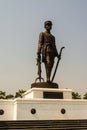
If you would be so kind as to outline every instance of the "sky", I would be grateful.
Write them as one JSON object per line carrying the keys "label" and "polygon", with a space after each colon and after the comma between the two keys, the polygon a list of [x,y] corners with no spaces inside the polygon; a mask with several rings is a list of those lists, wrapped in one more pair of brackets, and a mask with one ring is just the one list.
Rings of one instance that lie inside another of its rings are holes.
{"label": "sky", "polygon": [[[79,94],[84,94],[87,90],[87,0],[0,0],[0,90],[4,91],[9,94],[13,94],[20,89],[26,90],[30,89],[32,83],[34,83],[36,78],[38,77],[37,72],[36,60],[37,56],[37,49],[39,33],[45,31],[44,28],[44,22],[47,20],[51,20],[53,23],[53,25],[51,33],[55,36],[56,40],[56,44],[58,52],[59,52],[62,46],[65,46],[65,49],[63,51],[60,63],[59,64],[56,76],[55,77],[54,82],[58,83],[60,89],[67,88],[71,89],[76,92],[79,92]],[[45,73],[44,66],[42,63],[42,77],[46,78],[45,77]],[[57,59],[57,58],[55,58],[55,63],[56,65]],[[54,66],[53,70],[54,72],[55,65]]]}

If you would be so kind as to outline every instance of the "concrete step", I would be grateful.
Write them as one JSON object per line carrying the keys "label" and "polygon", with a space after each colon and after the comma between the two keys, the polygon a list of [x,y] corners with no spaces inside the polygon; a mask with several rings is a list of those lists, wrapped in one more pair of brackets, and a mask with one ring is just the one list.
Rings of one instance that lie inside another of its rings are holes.
{"label": "concrete step", "polygon": [[17,130],[19,129],[24,130],[22,129],[31,130],[87,130],[87,120],[22,120],[20,121],[0,121],[0,129],[3,130],[7,129],[10,130],[15,130],[13,129]]}

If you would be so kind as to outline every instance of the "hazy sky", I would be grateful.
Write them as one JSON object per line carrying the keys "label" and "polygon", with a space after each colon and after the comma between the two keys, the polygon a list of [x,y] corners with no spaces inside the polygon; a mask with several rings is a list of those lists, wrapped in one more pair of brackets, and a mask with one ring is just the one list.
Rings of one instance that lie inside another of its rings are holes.
{"label": "hazy sky", "polygon": [[[40,32],[45,30],[44,29],[44,25],[43,25],[45,20],[52,20],[53,24],[52,33],[56,38],[56,45],[58,50],[58,52],[63,45],[67,48],[62,52],[62,57],[54,82],[58,83],[60,88],[69,88],[80,93],[81,94],[87,92],[87,0],[0,0],[0,90],[6,91],[8,93],[14,93],[20,89],[28,90],[33,82],[34,82],[37,75],[36,57],[38,38]],[[43,69],[42,75],[45,79],[44,65],[42,63],[42,71]],[[55,63],[56,61],[58,59],[55,59]]]}

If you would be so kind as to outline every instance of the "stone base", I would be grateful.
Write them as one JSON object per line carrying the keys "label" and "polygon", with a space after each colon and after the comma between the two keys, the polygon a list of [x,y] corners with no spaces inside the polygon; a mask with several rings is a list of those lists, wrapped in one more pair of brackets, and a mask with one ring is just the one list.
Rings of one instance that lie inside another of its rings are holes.
{"label": "stone base", "polygon": [[51,83],[45,82],[40,82],[38,83],[33,83],[31,84],[31,88],[58,88],[58,84],[57,83],[53,83],[49,82]]}
{"label": "stone base", "polygon": [[72,90],[70,89],[65,89],[51,88],[37,88],[33,87],[35,88],[30,89],[27,91],[22,95],[24,97],[22,98],[29,99],[72,99]]}
{"label": "stone base", "polygon": [[7,121],[0,121],[0,129],[5,130],[20,130],[18,129],[25,130],[87,130],[87,119],[75,119],[71,120],[67,119],[63,120],[58,119],[56,120],[23,120],[11,121],[13,120],[9,121],[5,120]]}

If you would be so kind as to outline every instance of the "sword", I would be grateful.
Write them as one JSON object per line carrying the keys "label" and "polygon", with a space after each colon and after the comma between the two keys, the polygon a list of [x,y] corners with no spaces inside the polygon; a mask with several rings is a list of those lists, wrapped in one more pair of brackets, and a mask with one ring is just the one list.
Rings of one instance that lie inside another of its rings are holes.
{"label": "sword", "polygon": [[41,58],[37,58],[37,62],[38,70],[38,77],[35,79],[35,83],[39,78],[39,81],[40,83],[42,79],[44,82],[44,80],[41,76],[41,71],[42,73],[41,66]]}
{"label": "sword", "polygon": [[[54,72],[51,82],[53,82],[55,75],[57,71],[58,66],[60,61],[60,59],[59,57],[54,71]],[[62,47],[60,50],[59,56],[61,57],[62,51],[65,47]]]}

